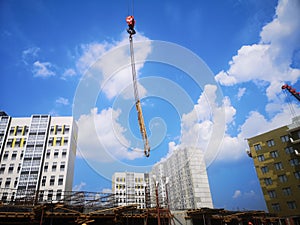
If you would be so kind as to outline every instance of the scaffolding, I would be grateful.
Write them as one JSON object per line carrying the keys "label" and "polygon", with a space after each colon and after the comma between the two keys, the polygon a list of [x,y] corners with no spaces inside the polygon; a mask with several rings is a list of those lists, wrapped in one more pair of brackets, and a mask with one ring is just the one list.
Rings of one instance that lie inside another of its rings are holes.
{"label": "scaffolding", "polygon": [[246,211],[242,212],[236,211],[229,211],[222,209],[213,209],[205,208],[189,210],[181,210],[180,213],[184,221],[179,220],[178,212],[170,211],[168,208],[160,207],[159,204],[154,208],[139,208],[139,203],[131,203],[123,206],[119,206],[114,195],[110,193],[86,192],[81,191],[75,192],[64,192],[59,195],[59,200],[56,195],[47,196],[47,198],[40,198],[41,193],[23,192],[22,198],[18,198],[3,193],[16,193],[12,190],[0,189],[0,217],[0,224],[12,225],[17,224],[46,225],[58,224],[91,225],[99,224],[103,225],[120,224],[137,224],[152,225],[156,224],[167,225],[183,224],[218,225],[224,224],[233,225],[248,224],[249,220],[255,225],[275,225],[279,224],[279,218],[275,215],[266,213],[262,211]]}

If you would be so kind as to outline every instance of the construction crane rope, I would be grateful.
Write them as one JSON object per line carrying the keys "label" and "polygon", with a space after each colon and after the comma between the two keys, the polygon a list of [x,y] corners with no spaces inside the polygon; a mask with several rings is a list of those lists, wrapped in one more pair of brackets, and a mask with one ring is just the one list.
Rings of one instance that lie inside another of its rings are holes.
{"label": "construction crane rope", "polygon": [[134,29],[135,21],[133,16],[128,16],[126,19],[128,26],[127,32],[129,33],[130,50],[131,60],[132,77],[133,81],[133,85],[135,101],[136,111],[137,109],[138,120],[139,126],[143,141],[144,145],[144,153],[146,157],[150,157],[150,148],[147,135],[142,109],[138,92],[137,82],[137,78],[135,64],[134,53],[133,40],[132,36],[137,32]]}

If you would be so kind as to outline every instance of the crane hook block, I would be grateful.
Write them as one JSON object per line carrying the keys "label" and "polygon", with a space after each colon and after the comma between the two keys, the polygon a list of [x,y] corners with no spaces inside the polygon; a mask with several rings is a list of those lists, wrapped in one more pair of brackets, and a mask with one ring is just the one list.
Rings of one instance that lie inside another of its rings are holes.
{"label": "crane hook block", "polygon": [[135,22],[134,16],[130,15],[132,16],[127,16],[126,19],[126,21],[128,25],[127,32],[131,35],[133,35],[137,32],[134,30]]}

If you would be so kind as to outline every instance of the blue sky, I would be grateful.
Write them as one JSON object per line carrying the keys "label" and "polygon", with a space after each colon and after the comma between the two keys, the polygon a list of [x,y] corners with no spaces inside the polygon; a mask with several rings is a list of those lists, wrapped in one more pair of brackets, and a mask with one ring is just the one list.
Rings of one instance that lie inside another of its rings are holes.
{"label": "blue sky", "polygon": [[[110,177],[113,172],[122,170],[133,171],[149,171],[152,165],[167,157],[175,149],[191,145],[199,147],[206,155],[207,168],[214,206],[218,208],[235,209],[266,209],[252,160],[245,153],[247,143],[245,139],[277,127],[290,123],[294,111],[299,114],[299,104],[290,96],[290,106],[286,95],[281,90],[281,84],[288,83],[300,91],[300,29],[299,0],[276,0],[172,1],[134,1],[137,34],[134,38],[139,82],[139,91],[142,101],[144,116],[152,150],[150,158],[145,158],[141,153],[141,143],[134,106],[125,18],[131,10],[130,1],[62,0],[46,1],[20,0],[16,1],[2,0],[0,4],[0,66],[0,95],[0,108],[15,118],[40,113],[63,116],[74,115],[79,125],[78,153],[75,169],[74,190],[99,191],[110,189]],[[216,135],[221,142],[215,141]]]}

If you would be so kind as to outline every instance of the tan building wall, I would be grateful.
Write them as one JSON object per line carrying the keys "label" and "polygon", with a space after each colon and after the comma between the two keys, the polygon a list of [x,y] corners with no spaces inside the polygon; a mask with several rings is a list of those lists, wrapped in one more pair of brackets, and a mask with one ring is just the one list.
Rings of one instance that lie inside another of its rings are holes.
{"label": "tan building wall", "polygon": [[268,209],[270,213],[275,213],[282,217],[300,217],[300,157],[295,150],[300,150],[300,127],[297,119],[293,124],[279,128],[257,136],[248,139],[248,144],[250,148],[250,153],[253,159],[256,170]]}

